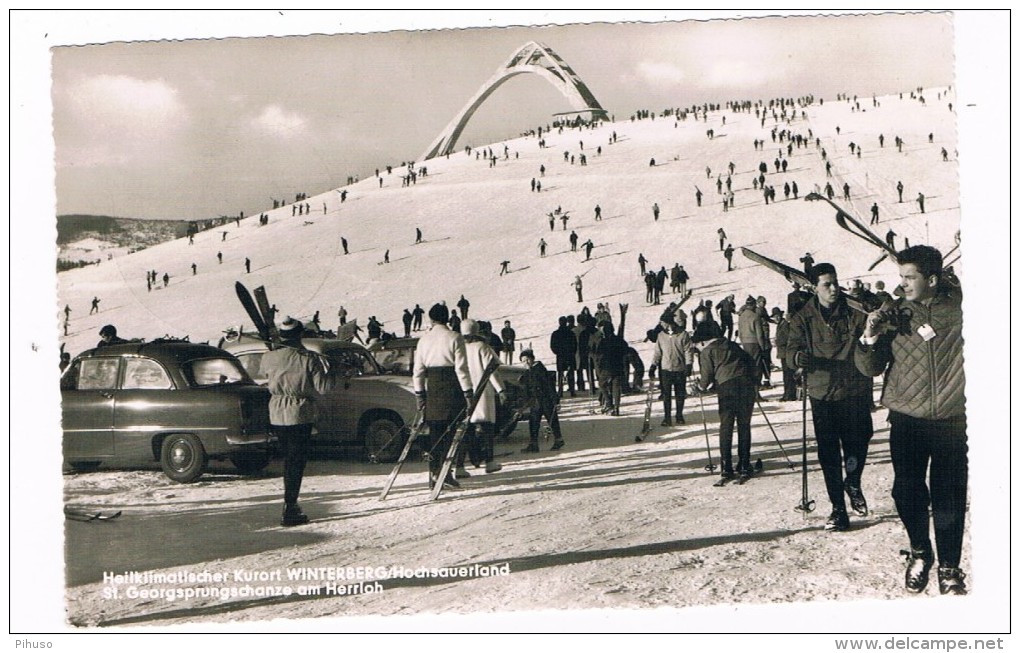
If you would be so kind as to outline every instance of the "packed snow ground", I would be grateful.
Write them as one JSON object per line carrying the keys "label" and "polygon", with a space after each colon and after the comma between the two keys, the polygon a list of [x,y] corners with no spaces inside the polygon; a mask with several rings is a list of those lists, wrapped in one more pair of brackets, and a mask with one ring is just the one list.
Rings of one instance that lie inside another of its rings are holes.
{"label": "packed snow ground", "polygon": [[[387,501],[376,498],[390,467],[324,458],[311,462],[301,495],[312,524],[296,529],[279,528],[281,486],[279,461],[259,478],[240,478],[225,468],[185,487],[152,470],[106,471],[64,477],[67,503],[125,511],[116,522],[67,523],[67,619],[72,625],[153,626],[270,622],[271,629],[351,628],[332,621],[296,622],[296,618],[497,613],[508,619],[531,611],[671,608],[652,629],[694,632],[868,632],[905,630],[902,581],[904,536],[889,494],[892,480],[885,409],[874,412],[875,435],[863,484],[873,512],[839,535],[821,531],[829,509],[813,446],[809,446],[809,493],[817,508],[807,515],[793,509],[801,501],[801,404],[778,402],[779,390],[769,391],[753,417],[753,457],[762,459],[766,471],[744,486],[713,488],[707,465],[705,428],[717,463],[715,398],[704,401],[688,398],[685,426],[660,429],[661,403],[654,405],[652,437],[637,444],[644,395],[626,396],[620,418],[589,414],[587,398],[566,399],[561,418],[567,447],[556,453],[520,454],[528,433],[524,423],[497,449],[505,470],[495,475],[475,474],[461,491],[427,502],[424,463],[408,464]],[[699,300],[762,294],[785,310],[786,280],[736,254],[729,274],[715,234],[723,226],[730,241],[796,266],[805,252],[835,264],[845,285],[853,278],[896,284],[896,266],[887,261],[868,272],[880,251],[836,226],[831,208],[802,198],[827,179],[819,149],[794,147],[787,173],[773,173],[779,142],[772,143],[771,128],[818,136],[833,165],[833,186],[851,185],[852,202],[838,202],[867,223],[872,201],[881,208],[880,236],[892,226],[898,237],[950,250],[960,223],[953,92],[926,90],[927,105],[905,97],[860,98],[861,112],[852,111],[852,102],[831,100],[805,108],[808,118],[762,125],[753,113],[711,112],[708,120],[660,118],[548,134],[544,150],[533,137],[498,144],[496,167],[463,152],[425,162],[429,175],[401,188],[399,169],[349,185],[346,203],[333,191],[309,198],[310,215],[291,217],[291,205],[269,212],[269,224],[259,228],[257,217],[143,251],[59,275],[59,308],[73,307],[66,348],[74,354],[95,345],[99,326],[113,322],[125,337],[183,336],[216,342],[225,327],[248,322],[233,292],[233,281],[265,286],[282,313],[309,319],[317,309],[330,327],[341,304],[363,324],[371,314],[398,332],[402,309],[468,297],[471,315],[499,326],[507,319],[550,367],[548,340],[558,316],[579,311],[571,281],[583,273],[585,306],[629,304],[626,335],[648,363],[652,346],[641,341],[665,306],[647,306],[636,258],[643,252],[653,270],[679,262],[691,274],[692,308]],[[288,570],[310,567],[448,567],[477,565],[509,568],[509,574],[479,578],[387,579],[373,594],[175,599],[104,595],[103,571],[227,572],[229,580],[185,586],[301,585],[323,589],[330,581],[286,582]],[[965,631],[957,600],[925,601],[925,631]],[[733,161],[736,208],[724,213],[714,180]],[[779,200],[768,207],[750,182],[764,160]],[[570,229],[596,244],[590,261],[568,247]],[[145,271],[171,274],[170,286],[146,292]],[[234,581],[234,571],[280,574],[284,580]],[[547,214],[559,206],[571,215],[550,232]],[[796,179],[802,199],[783,200],[782,184]],[[384,629],[422,628],[421,621],[387,620]],[[582,140],[588,165],[564,163],[563,151],[580,156]],[[536,627],[557,630],[558,616],[544,613]],[[717,613],[697,607],[739,604],[742,611]],[[599,613],[591,618],[595,629],[623,612]],[[87,315],[92,296],[103,299],[99,315]],[[985,578],[972,574],[967,582],[978,592]],[[926,215],[913,200],[919,191],[926,196]],[[904,203],[897,202],[895,184],[903,179]],[[704,192],[703,207],[695,206],[695,185]],[[503,259],[510,259],[510,275],[498,275]],[[549,244],[546,258],[537,253],[541,237]],[[864,148],[860,157],[850,155],[850,141]],[[423,229],[425,243],[414,244],[415,227]],[[541,179],[542,192],[530,191],[531,178]],[[902,153],[891,143],[896,135],[906,141]],[[971,569],[969,537],[962,564]]]}

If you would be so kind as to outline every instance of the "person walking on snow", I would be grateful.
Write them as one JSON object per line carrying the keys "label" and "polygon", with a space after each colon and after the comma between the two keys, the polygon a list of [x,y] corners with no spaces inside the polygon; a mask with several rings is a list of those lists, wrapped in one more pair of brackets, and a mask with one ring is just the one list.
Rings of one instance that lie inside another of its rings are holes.
{"label": "person walking on snow", "polygon": [[720,328],[713,320],[698,323],[691,340],[699,352],[699,363],[700,375],[692,379],[692,392],[699,394],[705,393],[714,387],[718,396],[720,469],[722,483],[735,477],[732,459],[732,446],[734,422],[737,428],[738,442],[737,446],[738,458],[736,472],[744,481],[752,476],[751,457],[751,431],[750,422],[755,400],[754,363],[750,356],[735,343],[722,337]]}
{"label": "person walking on snow", "polygon": [[[905,585],[906,591],[917,594],[924,591],[937,553],[939,592],[944,595],[966,595],[965,574],[960,567],[967,507],[968,463],[968,443],[963,356],[961,294],[945,280],[941,251],[921,244],[897,253],[904,301],[898,315],[903,324],[890,323],[891,314],[880,309],[869,314],[855,354],[856,368],[866,375],[886,378],[881,402],[889,409],[889,448],[894,474],[892,493],[897,512],[909,539]],[[934,547],[930,538],[934,523]]]}
{"label": "person walking on snow", "polygon": [[265,353],[261,361],[261,369],[268,379],[267,386],[270,392],[269,413],[271,428],[284,450],[284,507],[281,522],[281,526],[290,527],[306,524],[310,520],[297,503],[302,482],[312,430],[317,414],[317,404],[323,394],[334,388],[335,378],[325,364],[325,359],[306,350],[301,340],[303,325],[289,316],[278,328],[283,345]]}
{"label": "person walking on snow", "polygon": [[866,316],[851,309],[841,291],[834,266],[828,263],[819,263],[812,267],[808,277],[815,288],[815,295],[791,318],[786,350],[788,364],[804,374],[806,391],[810,400],[819,460],[832,510],[825,526],[825,531],[846,531],[850,525],[844,493],[849,497],[851,509],[861,517],[868,515],[867,503],[861,488],[861,480],[873,431],[870,408],[872,404],[872,381],[855,367],[854,359],[857,343],[865,328]]}
{"label": "person walking on snow", "polygon": [[534,351],[527,349],[520,353],[520,359],[527,369],[520,379],[524,397],[525,408],[528,412],[529,432],[529,445],[522,449],[522,453],[539,453],[538,436],[542,418],[545,417],[554,436],[553,451],[561,449],[565,444],[561,431],[557,414],[555,392],[550,384],[548,373],[544,365],[535,359]]}

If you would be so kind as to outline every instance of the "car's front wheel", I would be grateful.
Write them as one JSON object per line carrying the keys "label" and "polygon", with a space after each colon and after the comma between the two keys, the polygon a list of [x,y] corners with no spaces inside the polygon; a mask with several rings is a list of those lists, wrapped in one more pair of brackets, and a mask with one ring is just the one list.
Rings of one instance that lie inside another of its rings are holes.
{"label": "car's front wheel", "polygon": [[199,478],[205,471],[207,464],[207,456],[201,441],[195,436],[191,434],[175,434],[167,437],[162,443],[161,456],[161,463],[163,471],[170,479],[182,483],[190,483]]}
{"label": "car's front wheel", "polygon": [[408,435],[399,423],[390,417],[376,417],[369,422],[365,430],[364,441],[365,456],[371,461],[384,463],[395,462],[400,454]]}
{"label": "car's front wheel", "polygon": [[253,475],[263,470],[269,464],[270,458],[268,452],[263,451],[259,452],[248,452],[233,454],[230,457],[231,462],[240,473],[246,475]]}

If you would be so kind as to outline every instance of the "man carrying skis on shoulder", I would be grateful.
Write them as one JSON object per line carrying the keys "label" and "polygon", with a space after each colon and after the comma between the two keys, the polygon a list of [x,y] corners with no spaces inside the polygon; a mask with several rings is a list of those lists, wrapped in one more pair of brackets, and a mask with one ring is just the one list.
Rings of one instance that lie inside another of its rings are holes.
{"label": "man carrying skis on shoulder", "polygon": [[835,268],[830,263],[818,263],[811,268],[808,275],[817,292],[791,320],[785,352],[789,366],[803,371],[811,408],[819,460],[833,512],[824,526],[827,531],[845,531],[850,528],[844,493],[849,497],[852,510],[861,517],[868,515],[868,507],[861,488],[861,479],[873,430],[871,410],[872,379],[860,373],[854,364],[854,351],[865,326],[865,317],[850,308],[841,292]]}
{"label": "man carrying skis on shoulder", "polygon": [[[904,301],[891,312],[888,307],[869,314],[854,358],[858,369],[869,376],[887,375],[881,402],[889,409],[889,446],[894,472],[892,496],[910,542],[905,579],[907,592],[923,593],[937,552],[940,594],[962,595],[967,593],[960,565],[967,502],[968,454],[963,356],[961,296],[957,289],[946,283],[941,253],[931,246],[917,245],[897,253]],[[935,546],[933,550],[929,530],[934,523]]]}

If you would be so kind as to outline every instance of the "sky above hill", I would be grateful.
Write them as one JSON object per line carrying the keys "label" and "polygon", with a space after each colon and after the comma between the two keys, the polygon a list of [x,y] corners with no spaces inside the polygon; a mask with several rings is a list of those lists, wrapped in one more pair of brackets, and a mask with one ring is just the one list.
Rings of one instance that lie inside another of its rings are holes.
{"label": "sky above hill", "polygon": [[[45,20],[52,46],[52,92],[57,214],[85,213],[154,218],[196,218],[255,213],[299,192],[313,194],[344,184],[348,176],[366,177],[380,167],[416,159],[464,104],[519,47],[532,40],[549,45],[583,79],[600,103],[619,119],[643,108],[654,110],[705,102],[813,95],[830,99],[843,92],[864,96],[954,83],[954,18],[947,13],[735,18],[737,14],[674,12],[505,12],[499,17],[436,24],[413,12],[396,23],[400,30],[369,34],[343,32],[388,29],[387,24],[346,12],[261,12],[141,16],[134,12],[86,13]],[[554,113],[570,109],[566,99],[537,76],[525,75],[506,82],[478,111],[459,143],[489,143],[551,121]],[[433,29],[450,24],[488,26],[468,29]],[[82,24],[95,28],[81,37]],[[546,26],[493,27],[497,24]]]}

